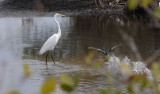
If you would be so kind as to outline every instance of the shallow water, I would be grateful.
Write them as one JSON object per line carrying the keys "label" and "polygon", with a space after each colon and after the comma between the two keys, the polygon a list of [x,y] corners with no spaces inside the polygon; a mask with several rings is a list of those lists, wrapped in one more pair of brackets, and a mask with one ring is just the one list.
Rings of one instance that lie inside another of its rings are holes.
{"label": "shallow water", "polygon": [[[45,63],[45,55],[42,56],[38,55],[40,49],[43,44],[53,33],[57,33],[57,26],[55,22],[53,17],[21,17],[17,18],[13,17],[8,17],[0,18],[0,59],[1,57],[0,66],[0,78],[1,76],[0,82],[2,90],[1,91],[2,94],[6,91],[10,90],[18,90],[24,94],[31,94],[38,93],[43,82],[45,78],[53,76],[58,78],[60,73],[66,73],[72,75],[79,75],[80,79],[79,87],[72,93],[85,94],[83,93],[91,94],[97,92],[96,90],[109,87],[112,87],[124,90],[125,92],[124,85],[119,81],[114,81],[113,85],[106,81],[105,70],[102,69],[97,71],[93,69],[85,64],[84,59],[90,50],[88,50],[88,47],[91,46],[98,48],[103,48],[108,49],[111,47],[121,43],[122,45],[114,50],[113,53],[119,58],[123,58],[127,55],[132,61],[136,61],[137,59],[130,48],[127,44],[123,39],[119,31],[122,30],[128,33],[134,38],[137,47],[144,61],[145,60],[150,57],[153,53],[159,49],[160,41],[160,34],[159,29],[149,25],[146,19],[141,20],[137,17],[133,18],[130,18],[124,15],[103,15],[99,16],[95,15],[93,16],[81,16],[59,17],[57,19],[61,26],[62,31],[62,35],[59,41],[54,50],[54,55],[56,63],[54,66],[52,61],[48,61],[48,68],[46,68]],[[23,68],[22,64],[28,63],[33,71],[33,75],[29,78],[21,81],[21,77],[23,77]],[[95,51],[95,59],[102,59],[103,55],[101,52]],[[64,93],[59,87],[56,91],[57,94]],[[154,60],[159,62],[159,56]],[[14,79],[9,79],[14,76]],[[5,74],[2,72],[6,72]]]}

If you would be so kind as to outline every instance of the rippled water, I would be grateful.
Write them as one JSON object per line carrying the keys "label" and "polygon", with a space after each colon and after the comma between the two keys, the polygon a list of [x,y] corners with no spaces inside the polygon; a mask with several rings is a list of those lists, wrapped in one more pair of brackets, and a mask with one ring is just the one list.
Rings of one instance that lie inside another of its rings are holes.
{"label": "rippled water", "polygon": [[[53,61],[49,61],[48,69],[45,65],[45,55],[43,56],[38,55],[40,49],[43,44],[53,33],[57,33],[57,26],[55,22],[53,17],[26,17],[22,18],[8,17],[0,18],[0,78],[0,86],[2,94],[6,91],[10,90],[20,90],[24,94],[29,94],[38,93],[42,84],[44,79],[53,76],[58,78],[59,74],[63,72],[72,75],[79,75],[80,79],[79,87],[72,93],[84,94],[85,93],[90,94],[95,93],[99,89],[110,87],[121,89],[125,91],[124,85],[122,85],[122,82],[118,80],[112,81],[115,82],[111,84],[106,81],[106,70],[107,66],[97,71],[86,65],[84,61],[85,56],[89,53],[88,47],[91,46],[98,48],[103,48],[107,49],[118,44],[122,44],[123,45],[113,51],[115,56],[122,59],[126,56],[133,61],[137,61],[136,57],[133,53],[130,48],[127,44],[123,39],[119,31],[122,30],[129,33],[134,39],[137,47],[139,51],[142,56],[143,60],[145,60],[150,57],[153,53],[159,49],[160,41],[160,34],[159,29],[149,25],[145,20],[143,21],[139,20],[139,18],[130,18],[126,16],[122,15],[103,15],[99,16],[93,15],[95,16],[79,16],[61,17],[57,18],[61,26],[62,31],[62,35],[54,51],[56,65],[53,65]],[[33,74],[30,78],[23,80],[20,78],[23,77],[23,68],[22,64],[28,63],[33,71]],[[94,51],[96,55],[94,59],[102,59],[103,55],[102,52]],[[58,88],[56,91],[57,94],[64,92]],[[159,56],[154,60],[159,62]],[[118,74],[115,79],[119,77]]]}

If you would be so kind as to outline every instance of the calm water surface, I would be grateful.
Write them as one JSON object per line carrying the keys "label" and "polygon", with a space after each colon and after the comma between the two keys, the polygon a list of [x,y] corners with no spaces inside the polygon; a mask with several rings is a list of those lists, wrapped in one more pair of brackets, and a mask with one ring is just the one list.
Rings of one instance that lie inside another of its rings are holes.
{"label": "calm water surface", "polygon": [[[82,16],[60,17],[57,18],[61,26],[62,31],[62,35],[58,43],[55,48],[54,53],[56,64],[54,66],[52,61],[49,61],[48,68],[46,68],[45,63],[45,55],[43,56],[38,55],[40,49],[43,44],[52,34],[57,33],[57,26],[55,22],[53,17],[32,17],[16,18],[8,17],[0,18],[0,57],[1,61],[0,66],[0,75],[1,77],[0,81],[2,92],[7,90],[9,90],[5,88],[10,88],[14,90],[18,90],[24,94],[33,94],[38,93],[43,82],[45,78],[53,76],[58,78],[60,73],[66,73],[70,75],[79,75],[80,79],[79,87],[72,93],[81,94],[92,94],[97,92],[96,90],[105,88],[110,87],[121,89],[125,91],[124,86],[116,79],[113,84],[107,83],[105,75],[105,70],[101,70],[97,71],[92,69],[91,67],[85,66],[84,58],[89,53],[88,47],[91,46],[98,48],[103,48],[107,49],[113,46],[121,43],[123,45],[118,48],[114,50],[114,54],[119,58],[123,58],[127,55],[132,61],[136,60],[135,56],[131,50],[127,45],[118,31],[122,30],[128,33],[134,38],[137,47],[144,60],[150,57],[153,53],[159,49],[160,45],[160,34],[159,29],[153,27],[148,24],[147,23],[146,19],[140,20],[140,18],[130,18],[123,15],[102,15],[100,16]],[[23,76],[23,68],[22,64],[28,63],[33,71],[33,75],[29,78],[21,81],[20,77]],[[104,55],[100,52],[95,51],[95,59],[101,59]],[[65,93],[59,87],[56,91],[57,94]],[[159,61],[159,55],[156,61]],[[7,72],[4,76],[3,72]]]}

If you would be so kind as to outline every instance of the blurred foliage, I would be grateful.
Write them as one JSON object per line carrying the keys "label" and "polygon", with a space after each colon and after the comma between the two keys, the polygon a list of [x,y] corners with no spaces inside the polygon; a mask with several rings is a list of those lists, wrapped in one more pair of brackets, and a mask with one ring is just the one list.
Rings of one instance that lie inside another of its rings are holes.
{"label": "blurred foliage", "polygon": [[86,56],[85,61],[87,64],[90,64],[94,57],[94,52],[90,51],[88,55]]}
{"label": "blurred foliage", "polygon": [[139,0],[128,0],[128,7],[130,10],[134,10],[138,5],[139,4]]}
{"label": "blurred foliage", "polygon": [[8,92],[5,94],[21,94],[17,91],[10,91],[12,92]]}
{"label": "blurred foliage", "polygon": [[157,3],[159,3],[154,0],[128,0],[128,1],[127,5],[129,10],[134,10],[138,7],[141,7],[145,9],[146,10],[148,10],[146,12],[150,14],[152,17],[154,14],[154,17],[160,19],[160,9],[159,4],[155,4]]}
{"label": "blurred foliage", "polygon": [[123,72],[127,74],[128,74],[132,75],[133,73],[133,72],[130,67],[123,62],[121,62],[120,67],[122,71]]}
{"label": "blurred foliage", "polygon": [[154,76],[154,77],[156,80],[160,79],[160,74],[159,76],[160,72],[160,65],[156,63],[153,63],[152,66],[152,72]]}
{"label": "blurred foliage", "polygon": [[128,7],[130,10],[134,10],[139,6],[144,7],[142,8],[146,8],[152,3],[153,3],[154,0],[128,0]]}
{"label": "blurred foliage", "polygon": [[[61,89],[67,92],[72,92],[78,85],[79,80],[78,76],[74,76],[73,78],[70,76],[66,74],[62,73],[61,75],[60,73],[60,85]],[[52,77],[50,78],[48,78],[44,83],[42,86],[41,90],[41,94],[50,94],[55,91],[57,83],[57,82],[56,78]]]}
{"label": "blurred foliage", "polygon": [[60,81],[62,82],[60,82],[62,90],[67,91],[65,92],[70,92],[74,90],[78,85],[78,77],[76,76],[73,78],[72,79],[69,75],[62,73],[60,76]]}
{"label": "blurred foliage", "polygon": [[25,77],[30,77],[32,73],[28,64],[24,64],[24,71]]}
{"label": "blurred foliage", "polygon": [[125,94],[121,91],[116,89],[102,89],[101,91],[100,89],[100,94]]}
{"label": "blurred foliage", "polygon": [[50,78],[48,78],[44,83],[42,86],[41,91],[42,94],[51,94],[54,90],[55,92],[56,86],[57,81],[56,78],[52,77]]}
{"label": "blurred foliage", "polygon": [[96,61],[93,66],[94,69],[100,69],[101,67],[102,66],[100,61]]}
{"label": "blurred foliage", "polygon": [[110,55],[106,55],[108,56],[105,56],[104,60],[103,58],[104,62],[108,62],[108,61],[110,57]]}
{"label": "blurred foliage", "polygon": [[[124,81],[126,89],[125,93],[123,90],[119,90],[114,87],[111,87],[97,90],[99,91],[99,94],[144,94],[143,91],[147,89],[149,89],[153,91],[153,94],[160,94],[160,87],[158,83],[158,82],[160,78],[160,64],[156,63],[153,63],[151,68],[153,75],[153,79],[148,79],[146,73],[141,73],[139,74],[132,72],[131,68],[123,62],[121,62],[120,67],[121,71],[129,76],[124,79]],[[51,77],[45,80],[41,88],[41,94],[49,94],[53,93],[58,85],[56,84],[60,84],[60,88],[68,93],[70,93],[74,91],[78,86],[79,81],[79,77],[77,76],[72,76],[74,77],[67,75],[69,74],[61,73],[59,78],[61,79],[57,80],[57,78]],[[104,61],[100,61],[100,60],[89,64],[92,64],[93,69],[98,69],[103,67],[104,62],[105,60],[107,63],[111,56],[108,56],[104,58]],[[26,77],[30,77],[31,73],[31,71],[28,64],[24,64],[24,72],[26,76]],[[89,62],[93,61],[93,57],[94,55],[92,52],[87,55],[90,55],[86,58]],[[112,73],[108,72],[105,74],[107,75],[106,80],[108,83],[112,84],[112,79],[108,80],[107,76],[111,76],[111,74]],[[10,91],[12,92],[8,92],[5,94],[21,94],[17,91]],[[141,92],[143,93],[140,93]]]}
{"label": "blurred foliage", "polygon": [[155,9],[155,14],[156,18],[158,18],[159,20],[160,16],[160,7],[157,7],[156,11]]}
{"label": "blurred foliage", "polygon": [[[136,74],[130,74],[130,72],[125,72],[128,73],[129,76],[126,81],[127,83],[127,89],[129,94],[137,94],[139,92],[149,88],[153,90],[153,91],[157,93],[154,94],[160,94],[160,86],[158,85],[158,81],[160,77],[160,65],[155,63],[153,63],[152,67],[151,71],[152,69],[153,75],[153,79],[150,79],[150,81],[147,77],[147,74],[146,73]],[[126,66],[122,66],[121,69],[126,69],[123,71],[128,71],[128,68]]]}
{"label": "blurred foliage", "polygon": [[[150,86],[150,82],[147,77],[146,74],[135,74],[131,75],[127,80],[127,84],[129,84],[127,86],[128,92],[132,94],[132,93],[136,93],[145,89],[145,88],[149,88]],[[138,91],[137,89],[138,86]]]}
{"label": "blurred foliage", "polygon": [[[140,73],[138,74],[133,72],[131,68],[131,66],[129,66],[123,62],[121,62],[120,67],[121,71],[129,76],[123,81],[126,83],[126,88],[127,92],[125,92],[122,90],[115,89],[114,87],[106,88],[100,90],[100,94],[138,94],[136,93],[141,94],[143,94],[146,89],[154,90],[152,91],[156,93],[152,93],[154,94],[160,94],[160,85],[159,87],[158,82],[160,78],[160,64],[156,63],[153,63],[152,66],[151,70],[153,74],[153,79],[149,79],[147,75],[147,73]],[[94,69],[98,69],[102,67],[104,62],[108,62],[108,60],[109,60],[111,56],[107,55],[109,56],[104,57],[104,58],[103,62],[101,61],[100,60],[95,62],[91,62],[93,63],[93,67]],[[107,79],[108,83],[112,84],[112,79]],[[111,76],[111,73],[109,72],[106,73],[107,76]],[[91,56],[88,56],[87,59],[93,59],[89,57]],[[90,61],[94,61],[92,60],[87,60]],[[141,92],[143,93],[140,93]]]}
{"label": "blurred foliage", "polygon": [[140,5],[145,8],[149,6],[149,4],[150,4],[154,1],[152,0],[140,0]]}

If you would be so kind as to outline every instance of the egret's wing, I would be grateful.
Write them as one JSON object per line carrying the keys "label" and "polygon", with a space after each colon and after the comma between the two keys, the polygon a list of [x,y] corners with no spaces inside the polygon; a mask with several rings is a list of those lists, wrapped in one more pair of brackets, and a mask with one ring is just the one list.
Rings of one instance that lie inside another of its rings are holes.
{"label": "egret's wing", "polygon": [[101,49],[96,48],[92,47],[88,47],[88,49],[90,49],[97,50],[103,52],[103,50]]}
{"label": "egret's wing", "polygon": [[55,46],[56,45],[59,38],[58,38],[57,34],[55,34],[51,36],[44,44],[40,50],[39,54],[41,55],[42,54],[49,50],[53,50]]}

